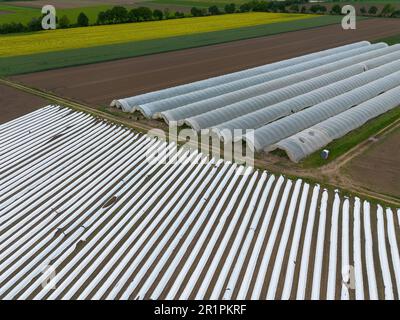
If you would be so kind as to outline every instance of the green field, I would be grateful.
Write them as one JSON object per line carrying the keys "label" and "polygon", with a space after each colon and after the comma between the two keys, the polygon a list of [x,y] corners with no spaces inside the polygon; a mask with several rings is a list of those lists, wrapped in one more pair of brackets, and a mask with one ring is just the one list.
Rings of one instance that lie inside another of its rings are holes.
{"label": "green field", "polygon": [[[41,16],[41,9],[25,7],[20,7],[11,5],[12,2],[7,2],[7,4],[4,2],[0,2],[0,11],[12,12],[5,14],[0,14],[0,24],[9,23],[13,23],[11,22],[26,24],[32,20],[33,18],[37,18]],[[98,13],[114,7],[110,5],[104,5],[100,6],[86,7],[67,9],[57,9],[57,16],[61,17],[65,14],[69,19],[71,23],[76,23],[78,15],[83,12],[88,16],[90,25],[91,24],[95,23],[97,20]],[[134,6],[125,6],[128,8]]]}
{"label": "green field", "polygon": [[[176,10],[180,7],[188,9],[192,7],[207,8],[213,5],[216,5],[221,8],[230,3],[235,3],[238,7],[243,3],[250,2],[247,0],[219,0],[215,1],[209,0],[152,0],[129,5],[125,5],[128,9],[139,6],[148,6],[153,9],[160,5],[160,8],[163,9],[170,5]],[[0,0],[0,11],[11,12],[6,14],[0,14],[0,24],[13,22],[26,24],[34,18],[37,18],[41,16],[41,10],[37,8],[14,6],[11,1],[4,1]],[[99,12],[104,11],[113,7],[112,5],[98,5],[100,6],[82,7],[67,9],[57,9],[57,16],[60,17],[66,15],[72,23],[76,22],[79,13],[84,12],[89,18],[90,25],[91,24],[95,23]],[[391,3],[400,5],[400,1],[390,0],[359,0],[357,1],[345,1],[342,3],[353,3],[380,4]],[[333,2],[326,2],[327,4]]]}
{"label": "green field", "polygon": [[0,59],[0,76],[12,75],[85,64],[151,54],[220,43],[243,39],[258,37],[310,28],[332,24],[340,22],[341,16],[319,16],[314,18],[285,22],[234,29],[181,36],[168,38],[133,42],[78,49],[44,53],[13,57],[5,57]]}
{"label": "green field", "polygon": [[158,21],[154,21],[143,23],[129,23],[62,29],[22,34],[11,34],[0,38],[0,57],[6,57],[27,55],[55,51],[60,51],[109,45],[113,45],[122,43],[152,40],[227,30],[263,25],[307,19],[315,19],[317,15],[303,14],[269,13],[261,12],[252,12],[250,13],[240,13],[233,15],[220,15],[179,19],[173,19]]}
{"label": "green field", "polygon": [[385,42],[389,44],[390,45],[396,44],[400,43],[400,32],[399,35],[387,38],[377,41],[376,42],[384,41]]}

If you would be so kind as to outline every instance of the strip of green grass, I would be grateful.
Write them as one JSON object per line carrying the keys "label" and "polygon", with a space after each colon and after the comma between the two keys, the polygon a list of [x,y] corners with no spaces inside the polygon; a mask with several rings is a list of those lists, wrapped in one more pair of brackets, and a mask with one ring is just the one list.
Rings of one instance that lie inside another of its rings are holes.
{"label": "strip of green grass", "polygon": [[250,27],[228,30],[184,36],[170,38],[127,43],[63,51],[23,56],[4,58],[0,59],[0,76],[6,76],[33,72],[86,64],[151,54],[195,47],[203,46],[232,41],[276,34],[322,26],[341,22],[341,16],[320,16],[315,18]]}
{"label": "strip of green grass", "polygon": [[[400,118],[400,107],[398,107],[368,122],[361,127],[349,133],[343,137],[330,143],[329,145],[314,153],[305,159],[301,163],[304,168],[312,168],[319,167],[326,164],[342,155],[354,147],[372,136],[395,121]],[[320,156],[320,154],[323,149],[327,149],[330,150],[329,160],[323,160]]]}
{"label": "strip of green grass", "polygon": [[389,44],[390,45],[392,45],[400,43],[400,34],[395,36],[394,36],[383,39],[382,39],[375,41],[375,43],[380,42],[385,42]]}

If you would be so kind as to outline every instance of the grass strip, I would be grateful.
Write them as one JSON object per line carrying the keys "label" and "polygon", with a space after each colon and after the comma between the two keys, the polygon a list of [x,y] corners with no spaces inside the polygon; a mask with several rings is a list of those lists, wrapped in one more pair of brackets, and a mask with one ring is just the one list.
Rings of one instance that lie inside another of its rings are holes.
{"label": "grass strip", "polygon": [[[382,115],[369,121],[362,126],[339,139],[333,141],[323,148],[304,159],[301,163],[302,167],[307,168],[313,168],[320,167],[334,160],[369,138],[376,134],[384,128],[390,125],[397,120],[400,119],[400,107],[397,107]],[[319,155],[324,148],[330,150],[329,158],[327,160],[323,160]]]}
{"label": "grass strip", "polygon": [[196,34],[192,35],[124,43],[111,45],[43,53],[12,57],[0,58],[0,76],[5,76],[28,73],[66,67],[120,59],[171,51],[228,42],[238,40],[253,38],[300,30],[340,23],[341,16],[320,16],[320,17],[266,25],[261,25],[243,28],[234,29]]}

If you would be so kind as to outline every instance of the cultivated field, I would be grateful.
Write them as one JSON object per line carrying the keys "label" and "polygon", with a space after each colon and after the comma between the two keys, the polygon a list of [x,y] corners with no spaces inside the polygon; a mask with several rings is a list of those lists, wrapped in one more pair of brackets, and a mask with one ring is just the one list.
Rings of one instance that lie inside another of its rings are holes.
{"label": "cultivated field", "polygon": [[[398,34],[396,27],[397,19],[382,19],[380,24],[373,24],[368,21],[359,22],[357,31],[346,33],[341,30],[339,26],[333,26],[267,37],[229,43],[225,44],[143,57],[57,70],[13,77],[13,81],[21,82],[29,86],[52,92],[57,95],[80,101],[103,111],[110,101],[114,99],[148,92],[176,85],[187,83],[206,78],[289,58],[295,56],[341,45],[359,40],[385,38],[392,35]],[[269,168],[275,172],[284,172],[291,175],[308,177],[317,181],[321,180],[332,185],[338,185],[347,190],[355,190],[369,196],[380,198],[380,194],[374,193],[370,188],[366,189],[362,186],[358,187],[344,179],[337,167],[328,172],[322,166],[327,163],[321,159],[317,151],[311,164],[307,161],[307,165],[295,166],[284,158],[271,155],[260,157],[257,165],[261,168]],[[334,141],[334,145],[327,147],[332,151],[330,160],[335,158],[368,138],[366,134],[371,126],[367,123],[367,130],[363,126],[361,135],[356,135],[355,139],[345,136],[346,144]],[[105,110],[119,117],[134,127],[143,124],[148,127],[163,127],[154,120],[149,121],[140,117],[116,113],[114,108]],[[372,127],[381,128],[387,121],[378,120]],[[322,167],[321,170],[315,171],[314,167]],[[375,128],[369,135],[375,134]],[[387,24],[383,27],[382,22]]]}
{"label": "cultivated field", "polygon": [[343,173],[350,178],[351,182],[359,186],[363,186],[375,192],[391,195],[400,198],[400,140],[400,130],[398,129],[392,133],[382,138],[378,138],[377,141],[372,140],[370,147],[364,152],[354,159],[343,168]]}
{"label": "cultivated field", "polygon": [[[48,107],[0,126],[1,179],[0,212],[0,299],[136,299],[179,298],[244,299],[400,299],[400,258],[399,254],[400,210],[387,208],[354,198],[349,198],[314,185],[212,159],[184,149],[176,150],[174,146],[95,119],[88,115],[57,107]],[[48,286],[49,275],[54,276]]]}
{"label": "cultivated field", "polygon": [[16,35],[10,35],[6,37],[0,37],[0,57],[13,57],[48,52],[91,47],[129,42],[159,39],[217,31],[246,27],[271,24],[281,22],[299,20],[309,18],[316,18],[312,15],[261,13],[246,13],[244,14],[237,14],[234,18],[228,15],[181,19],[173,20],[155,21],[143,23],[136,23],[88,27],[38,32],[28,34]]}
{"label": "cultivated field", "polygon": [[0,95],[1,99],[0,110],[0,124],[14,119],[32,111],[40,107],[46,106],[49,102],[44,99],[20,91],[9,87],[8,86],[0,85]]}
{"label": "cultivated field", "polygon": [[294,57],[299,55],[313,52],[363,40],[375,40],[397,34],[400,26],[400,20],[392,19],[381,19],[378,24],[373,20],[359,22],[358,29],[354,31],[344,32],[339,25],[330,26],[266,37],[168,53],[63,69],[12,77],[13,80],[63,96],[72,98],[90,104],[94,107],[108,105],[110,101],[117,98],[135,95],[207,78]]}
{"label": "cultivated field", "polygon": [[[276,34],[328,25],[339,22],[342,17],[334,16],[315,16],[310,18],[265,24],[239,28],[227,29],[219,31],[196,33],[190,33],[182,36],[158,38],[151,40],[135,41],[77,49],[56,51],[20,56],[13,56],[0,59],[0,75],[6,75],[24,73],[42,70],[46,70],[75,65],[79,65],[97,62],[151,54],[188,48],[197,47],[238,40]],[[208,21],[202,18],[198,18],[202,21]],[[230,23],[235,23],[233,17]],[[152,21],[148,23],[152,26]],[[184,33],[189,33],[186,29]],[[213,26],[219,28],[221,26]]]}
{"label": "cultivated field", "polygon": [[[244,140],[256,152],[269,152],[276,149],[284,150],[292,161],[297,162],[324,147],[332,141],[342,137],[369,121],[396,108],[399,104],[397,97],[400,91],[400,45],[389,46],[384,43],[371,44],[364,41],[317,52],[287,60],[180,86],[116,100],[111,104],[128,113],[141,112],[146,118],[163,120],[168,124],[174,123],[179,126],[187,126],[198,132],[204,129],[212,130],[221,140],[227,142]],[[250,134],[244,132],[251,129]]]}
{"label": "cultivated field", "polygon": [[[11,76],[0,81],[0,299],[118,299],[305,300],[400,300],[400,183],[400,130],[394,125],[400,115],[400,45],[366,42],[389,38],[391,44],[399,40],[400,19],[358,19],[357,30],[342,31],[339,16],[260,13],[249,13],[81,28],[0,36],[0,76]],[[155,127],[167,130],[169,122],[177,120],[183,128],[201,129],[213,127],[222,140],[229,140],[225,130],[256,128],[253,142],[239,134],[234,140],[245,141],[256,150],[255,168],[208,157],[194,150],[139,133]],[[17,15],[29,22],[43,4],[55,3],[60,12],[69,12],[74,18],[85,9],[93,20],[99,11],[115,5],[186,8],[246,2],[241,0],[155,0],[151,1],[101,0],[17,1],[9,5],[0,0],[0,23]],[[193,82],[220,75],[226,77],[207,81],[208,87],[199,89]],[[178,92],[182,87],[159,92],[154,91],[189,83],[192,90]],[[320,148],[330,148],[330,160],[321,160]],[[125,97],[116,104],[126,111],[108,106],[112,100]],[[298,162],[312,153],[304,162],[295,165],[288,158]],[[244,70],[235,76],[226,74]]]}

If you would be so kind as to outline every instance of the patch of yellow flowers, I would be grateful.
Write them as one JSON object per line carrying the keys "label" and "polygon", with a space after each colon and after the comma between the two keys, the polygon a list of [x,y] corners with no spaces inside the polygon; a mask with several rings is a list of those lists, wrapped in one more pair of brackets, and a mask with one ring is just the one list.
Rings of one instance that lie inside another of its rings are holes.
{"label": "patch of yellow flowers", "polygon": [[0,57],[18,56],[39,53],[91,47],[146,40],[165,38],[231,29],[291,21],[315,17],[315,15],[299,14],[269,13],[243,13],[241,14],[231,14],[223,15],[147,22],[77,28],[43,31],[26,34],[5,35],[0,37]]}

